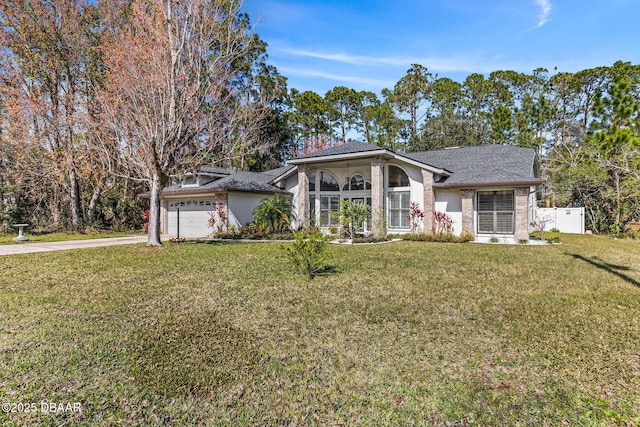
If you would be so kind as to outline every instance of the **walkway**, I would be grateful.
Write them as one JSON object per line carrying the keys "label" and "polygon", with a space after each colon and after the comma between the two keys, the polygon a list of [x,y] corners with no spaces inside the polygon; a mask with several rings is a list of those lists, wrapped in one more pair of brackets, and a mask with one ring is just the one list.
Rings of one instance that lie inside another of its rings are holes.
{"label": "walkway", "polygon": [[27,243],[0,245],[0,256],[7,255],[13,255],[31,253],[46,252],[64,250],[85,248],[120,245],[144,243],[148,240],[146,235],[111,238],[102,238],[83,240],[76,240],[57,242]]}

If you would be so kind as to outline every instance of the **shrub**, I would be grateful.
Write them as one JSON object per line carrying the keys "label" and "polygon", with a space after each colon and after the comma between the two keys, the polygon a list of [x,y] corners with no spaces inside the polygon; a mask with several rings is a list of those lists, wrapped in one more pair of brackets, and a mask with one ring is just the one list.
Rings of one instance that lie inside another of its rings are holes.
{"label": "shrub", "polygon": [[348,237],[353,240],[357,229],[362,226],[363,222],[371,217],[370,207],[361,201],[350,201],[346,200],[342,202],[341,209],[336,214],[343,231],[346,231]]}
{"label": "shrub", "polygon": [[226,207],[223,203],[218,203],[212,211],[208,212],[209,216],[208,223],[209,227],[212,228],[216,227],[216,231],[219,233],[224,231],[228,217]]}
{"label": "shrub", "polygon": [[251,223],[241,227],[238,233],[242,238],[249,239],[257,239],[262,238],[263,235],[261,229],[255,224]]}
{"label": "shrub", "polygon": [[419,204],[413,200],[410,205],[410,213],[408,217],[410,223],[412,235],[413,234],[417,233],[424,219],[424,212],[419,208]]}
{"label": "shrub", "polygon": [[150,216],[150,210],[148,209],[144,211],[143,211],[141,215],[141,217],[144,221],[143,225],[143,229],[144,233],[148,233],[148,229]]}
{"label": "shrub", "polygon": [[609,230],[612,237],[621,237],[623,231],[625,227],[626,226],[622,223],[617,221],[609,225]]}
{"label": "shrub", "polygon": [[449,234],[453,233],[453,219],[449,215],[444,212],[434,211],[434,216],[435,234]]}
{"label": "shrub", "polygon": [[255,220],[255,224],[265,233],[281,233],[289,228],[293,217],[292,212],[292,202],[290,198],[280,194],[276,194],[263,200],[259,206],[255,209],[253,213]]}
{"label": "shrub", "polygon": [[456,236],[451,233],[445,233],[429,234],[422,232],[423,233],[410,234],[406,234],[401,236],[403,240],[416,241],[434,242],[451,243],[465,243],[473,240],[473,236],[467,232],[463,232],[460,236]]}
{"label": "shrub", "polygon": [[220,239],[230,239],[237,240],[245,238],[241,234],[237,233],[229,232],[219,232],[211,235],[211,237],[217,238]]}
{"label": "shrub", "polygon": [[474,237],[468,230],[464,230],[458,237],[458,241],[459,243],[463,243],[467,242],[474,241]]}
{"label": "shrub", "polygon": [[364,238],[357,238],[353,239],[352,243],[378,243],[390,241],[388,239],[384,237],[380,238],[370,237],[366,237]]}
{"label": "shrub", "polygon": [[312,279],[318,274],[327,270],[326,260],[328,256],[328,248],[327,239],[319,229],[312,229],[310,230],[299,230],[294,232],[295,241],[291,247],[287,248],[287,254],[297,273],[303,274]]}
{"label": "shrub", "polygon": [[550,232],[553,233],[560,233],[560,230],[558,228],[554,227],[550,229]]}

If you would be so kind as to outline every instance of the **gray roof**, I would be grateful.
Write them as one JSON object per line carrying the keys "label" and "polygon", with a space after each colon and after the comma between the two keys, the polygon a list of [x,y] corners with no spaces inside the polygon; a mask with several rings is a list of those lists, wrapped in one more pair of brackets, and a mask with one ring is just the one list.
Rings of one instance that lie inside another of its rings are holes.
{"label": "gray roof", "polygon": [[261,173],[266,176],[269,176],[271,179],[270,183],[271,182],[278,177],[282,175],[295,168],[295,166],[293,165],[290,165],[286,166],[270,170],[262,172]]}
{"label": "gray roof", "polygon": [[452,175],[436,185],[444,186],[456,186],[466,184],[483,184],[529,182],[539,180],[534,174],[534,167],[536,160],[536,150],[526,148],[500,145],[483,145],[478,146],[455,148],[422,152],[404,153],[403,155],[419,162],[448,170]]}
{"label": "gray roof", "polygon": [[229,168],[218,166],[208,165],[204,165],[199,168],[199,172],[227,175],[233,173],[234,169],[233,168]]}
{"label": "gray roof", "polygon": [[302,159],[328,156],[341,155],[364,152],[384,150],[384,148],[374,145],[357,141],[352,141],[344,144],[338,145],[312,153],[296,157],[295,159]]}
{"label": "gray roof", "polygon": [[269,193],[279,193],[288,194],[288,192],[273,185],[272,184],[273,179],[280,175],[285,168],[280,168],[264,172],[254,172],[230,169],[206,165],[199,169],[202,171],[208,173],[222,174],[226,176],[210,181],[203,185],[183,187],[181,183],[163,189],[163,193],[191,192],[198,193],[219,190],[248,192]]}
{"label": "gray roof", "polygon": [[256,192],[269,193],[286,193],[288,192],[269,183],[275,178],[270,175],[262,173],[243,171],[235,171],[234,173],[218,180],[211,182],[200,188],[205,189],[218,189],[232,191]]}
{"label": "gray roof", "polygon": [[300,156],[295,159],[308,159],[329,156],[334,156],[383,150],[399,158],[409,159],[430,167],[441,169],[451,176],[444,176],[435,184],[442,187],[451,186],[509,183],[534,183],[540,180],[534,174],[534,168],[536,160],[536,152],[532,149],[502,145],[486,145],[420,152],[398,153],[373,145],[361,142],[355,141],[332,147],[311,154]]}
{"label": "gray roof", "polygon": [[[536,152],[532,149],[501,145],[483,145],[422,152],[403,153],[398,156],[429,166],[445,170],[451,176],[443,176],[434,185],[438,187],[458,187],[466,185],[475,186],[505,183],[514,184],[534,184],[541,180],[535,175],[536,163]],[[296,167],[291,165],[263,172],[251,172],[211,166],[203,166],[200,171],[223,176],[203,185],[183,187],[179,184],[163,189],[165,193],[188,192],[197,193],[217,190],[288,194],[288,192],[273,185],[273,180]],[[389,150],[370,144],[354,141],[296,158],[297,159],[334,156],[383,150],[395,154]]]}

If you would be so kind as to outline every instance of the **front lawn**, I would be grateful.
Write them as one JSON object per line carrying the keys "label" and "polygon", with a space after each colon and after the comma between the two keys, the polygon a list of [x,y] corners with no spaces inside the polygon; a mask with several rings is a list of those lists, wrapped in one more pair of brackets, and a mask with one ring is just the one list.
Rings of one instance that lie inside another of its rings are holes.
{"label": "front lawn", "polygon": [[[453,244],[409,242],[367,246],[331,246],[332,274],[308,280],[291,272],[283,248],[291,243],[207,243],[166,244],[160,249],[126,246],[0,257],[0,403],[37,403],[36,412],[0,412],[0,425],[342,425],[636,425],[640,423],[640,242],[562,234],[563,246]],[[81,404],[82,412],[42,412],[42,402]]]}

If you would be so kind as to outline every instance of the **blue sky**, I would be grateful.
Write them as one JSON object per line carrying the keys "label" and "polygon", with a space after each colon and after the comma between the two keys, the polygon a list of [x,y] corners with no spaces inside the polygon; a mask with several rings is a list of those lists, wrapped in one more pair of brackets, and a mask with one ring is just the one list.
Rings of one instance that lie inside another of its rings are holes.
{"label": "blue sky", "polygon": [[289,88],[314,91],[322,95],[333,87],[342,85],[359,90],[370,90],[379,95],[383,87],[391,88],[406,72],[412,63],[424,64],[432,73],[462,82],[468,74],[476,72],[486,74],[499,69],[531,73],[536,68],[572,72],[603,65],[612,65],[617,59],[640,64],[640,0],[344,0],[245,0],[243,10],[249,14],[260,37],[268,43],[269,62],[289,79]]}

